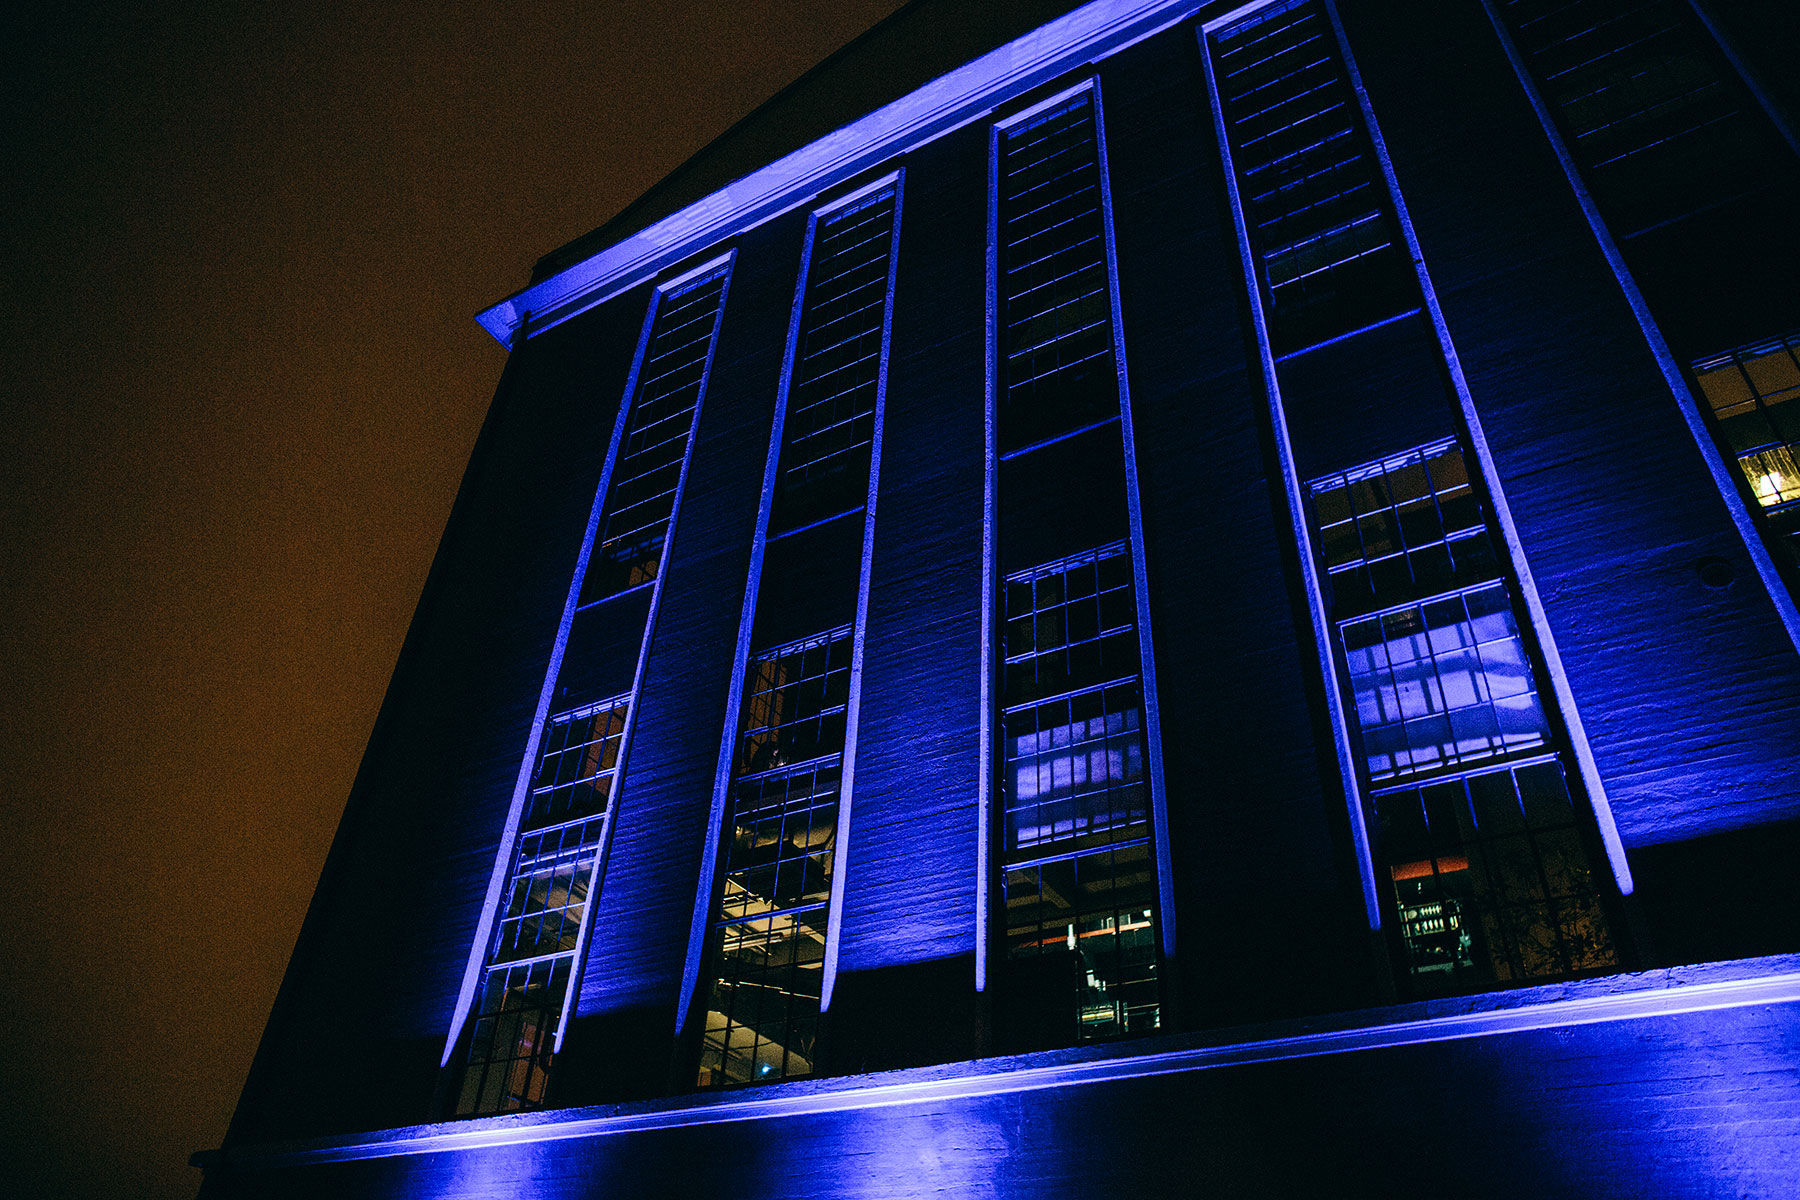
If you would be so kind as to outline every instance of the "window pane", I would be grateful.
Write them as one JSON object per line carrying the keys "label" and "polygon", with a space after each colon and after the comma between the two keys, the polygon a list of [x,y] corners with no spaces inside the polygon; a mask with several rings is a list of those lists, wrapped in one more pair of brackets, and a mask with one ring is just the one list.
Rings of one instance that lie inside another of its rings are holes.
{"label": "window pane", "polygon": [[746,664],[745,692],[726,826],[720,902],[713,921],[712,981],[698,1085],[704,1087],[778,1080],[812,1073],[841,781],[852,635],[844,628],[755,654]]}
{"label": "window pane", "polygon": [[1143,712],[1130,559],[1121,543],[1018,573],[1004,583],[1004,630],[1030,618],[1035,633],[1027,644],[1005,638],[1001,721],[1001,853],[1015,1022],[1034,1011],[1034,1025],[1063,1031],[1051,1040],[1071,1041],[1147,1031],[1157,1027],[1155,880],[1149,852],[1149,799],[1143,752]]}
{"label": "window pane", "polygon": [[622,698],[549,720],[540,741],[539,756],[497,919],[457,1111],[461,1115],[506,1111],[540,1105],[548,1076],[555,1033],[564,1008],[612,798],[618,753],[628,712],[629,700]]}
{"label": "window pane", "polygon": [[1080,856],[1006,870],[1003,881],[1008,959],[1030,961],[1036,968],[1031,977],[1052,993],[1047,999],[1070,1015],[1080,1040],[1154,1031],[1160,1021],[1156,969],[1156,888],[1148,843],[1140,842]]}
{"label": "window pane", "polygon": [[881,363],[883,330],[889,305],[888,279],[894,239],[896,190],[891,186],[819,218],[814,230],[812,252],[788,398],[772,529],[788,529],[859,507],[865,503]]}
{"label": "window pane", "polygon": [[1381,841],[1396,904],[1406,977],[1415,988],[1428,994],[1614,969],[1619,965],[1560,764],[1541,761],[1424,787],[1391,790],[1375,796]]}
{"label": "window pane", "polygon": [[1502,0],[1498,7],[1593,194],[1615,232],[1625,235],[1779,181],[1788,154],[1770,125],[1737,82],[1686,5],[1674,0]]}
{"label": "window pane", "polygon": [[584,578],[581,603],[590,603],[655,578],[701,394],[725,287],[726,267],[661,294],[606,500],[602,526]]}
{"label": "window pane", "polygon": [[1092,94],[1084,91],[999,133],[999,175],[997,184],[1001,383],[999,408],[1003,449],[1016,449],[1112,416],[1119,412],[1095,112]]}
{"label": "window pane", "polygon": [[[1390,606],[1492,578],[1496,574],[1492,544],[1471,488],[1461,450],[1452,442],[1443,442],[1311,482],[1309,489],[1332,593],[1333,607],[1340,617]],[[1344,514],[1343,523],[1327,523],[1327,514]]]}
{"label": "window pane", "polygon": [[1371,155],[1333,34],[1320,6],[1310,0],[1292,0],[1271,6],[1210,36],[1209,41],[1245,218],[1268,291],[1272,332],[1281,349],[1301,348],[1398,311],[1414,302],[1409,263],[1400,251],[1382,180]]}

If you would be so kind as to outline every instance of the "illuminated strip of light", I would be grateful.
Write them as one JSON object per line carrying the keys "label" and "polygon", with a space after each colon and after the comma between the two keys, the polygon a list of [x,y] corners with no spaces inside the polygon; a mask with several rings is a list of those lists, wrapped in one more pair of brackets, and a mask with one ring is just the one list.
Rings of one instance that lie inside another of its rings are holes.
{"label": "illuminated strip of light", "polygon": [[[1613,976],[1464,999],[1461,1004],[1498,1004],[1504,1007],[1237,1041],[1205,1042],[1191,1036],[1155,1039],[1183,1043],[1152,1053],[1128,1053],[1142,1041],[867,1075],[795,1081],[744,1092],[473,1119],[348,1136],[197,1153],[190,1162],[207,1170],[262,1170],[636,1133],[654,1130],[969,1099],[1192,1072],[1614,1022],[1642,1020],[1746,1007],[1800,1004],[1800,955],[1784,955],[1743,964],[1688,967],[1631,976]],[[1756,973],[1734,978],[1658,986],[1686,975],[1728,973],[1746,966]],[[1443,1007],[1443,1000],[1362,1014],[1376,1017]],[[1611,992],[1636,982],[1639,990]]]}
{"label": "illuminated strip of light", "polygon": [[571,318],[725,236],[741,232],[803,204],[822,191],[907,150],[984,117],[987,112],[1082,63],[1101,59],[1182,21],[1202,7],[1202,0],[1094,0],[932,81],[865,116],[790,153],[480,313],[476,320],[509,350],[520,337],[520,325],[529,313],[528,337]]}
{"label": "illuminated strip of light", "polygon": [[859,736],[865,638],[870,599],[872,562],[883,439],[892,325],[904,191],[904,172],[899,172],[855,192],[832,207],[840,208],[886,188],[893,189],[892,210],[888,239],[886,284],[871,431],[870,462],[864,508],[864,527],[859,560],[859,575],[846,704],[846,723],[842,753],[827,922],[827,935],[822,967],[820,1012],[829,1012],[838,972],[846,881],[850,859],[849,847]]}
{"label": "illuminated strip of light", "polygon": [[1121,423],[1127,507],[1140,657],[1141,698],[1144,710],[1145,775],[1149,785],[1159,908],[1159,941],[1165,972],[1177,956],[1174,874],[1169,837],[1147,563],[1126,353],[1103,111],[1099,82],[1093,81],[1093,113],[1105,253]]}
{"label": "illuminated strip of light", "polygon": [[[1198,31],[1201,57],[1230,210],[1236,236],[1272,428],[1315,646],[1344,798],[1367,921],[1371,930],[1381,929],[1381,906],[1365,812],[1366,804],[1358,778],[1332,642],[1333,628],[1326,612],[1317,567],[1319,557],[1311,539],[1280,388],[1255,257],[1250,241],[1213,56],[1212,31],[1225,27],[1223,18]],[[1233,20],[1247,10],[1237,10],[1228,16]]]}

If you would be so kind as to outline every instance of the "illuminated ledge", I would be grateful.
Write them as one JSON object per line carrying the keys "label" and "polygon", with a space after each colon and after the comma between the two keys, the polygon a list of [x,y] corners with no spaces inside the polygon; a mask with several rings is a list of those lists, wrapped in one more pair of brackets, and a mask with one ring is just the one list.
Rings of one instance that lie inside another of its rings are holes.
{"label": "illuminated ledge", "polygon": [[207,1170],[257,1170],[613,1135],[670,1128],[962,1099],[1589,1024],[1626,1021],[1749,1006],[1800,1005],[1800,955],[1786,955],[1601,978],[1197,1035],[1181,1035],[868,1075],[802,1081],[737,1091],[431,1124],[377,1132],[196,1153],[190,1162]]}
{"label": "illuminated ledge", "polygon": [[764,166],[636,233],[479,313],[477,321],[510,350],[528,314],[527,337],[568,319],[641,282],[722,237],[750,228],[806,202],[828,187],[976,119],[998,105],[1083,63],[1100,59],[1195,14],[1208,0],[1095,0],[944,75],[861,118]]}

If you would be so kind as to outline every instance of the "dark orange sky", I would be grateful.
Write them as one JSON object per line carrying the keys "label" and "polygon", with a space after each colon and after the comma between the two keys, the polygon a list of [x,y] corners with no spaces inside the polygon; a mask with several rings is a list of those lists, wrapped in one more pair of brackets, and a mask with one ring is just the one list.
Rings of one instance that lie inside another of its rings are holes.
{"label": "dark orange sky", "polygon": [[4,355],[0,355],[0,816],[1,1195],[189,1197],[200,1182],[186,1155],[219,1144],[283,970],[505,353],[470,318],[524,283],[535,257],[595,227],[756,104],[894,7],[896,0],[423,4],[46,5],[35,16],[2,18]]}

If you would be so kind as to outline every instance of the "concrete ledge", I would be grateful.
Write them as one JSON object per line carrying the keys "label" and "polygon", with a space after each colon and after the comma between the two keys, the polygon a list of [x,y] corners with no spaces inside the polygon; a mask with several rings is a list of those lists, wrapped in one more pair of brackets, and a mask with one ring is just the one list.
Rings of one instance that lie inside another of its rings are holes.
{"label": "concrete ledge", "polygon": [[912,1104],[1011,1093],[1597,1023],[1632,1021],[1719,1009],[1800,1004],[1800,953],[1650,971],[1267,1024],[866,1075],[805,1080],[729,1092],[445,1122],[363,1133],[198,1152],[189,1161],[207,1171],[259,1170],[632,1133],[650,1130]]}

